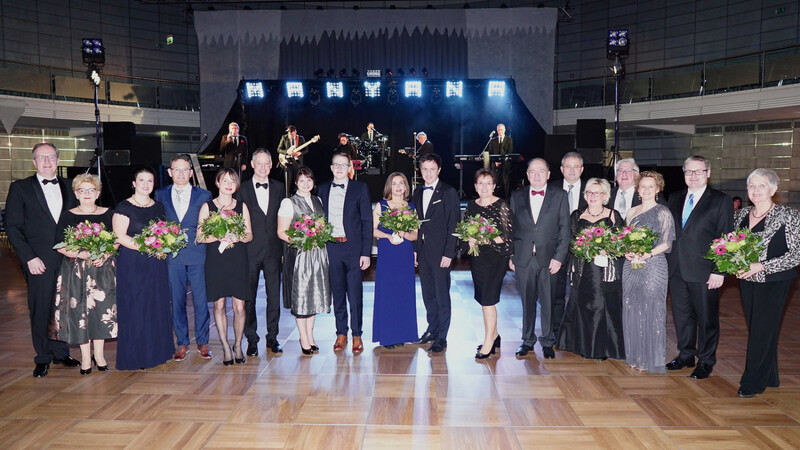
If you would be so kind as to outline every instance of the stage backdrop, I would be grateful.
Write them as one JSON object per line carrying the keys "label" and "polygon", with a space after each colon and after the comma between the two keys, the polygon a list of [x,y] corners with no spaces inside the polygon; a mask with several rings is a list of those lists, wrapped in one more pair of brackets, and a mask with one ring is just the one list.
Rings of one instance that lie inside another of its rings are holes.
{"label": "stage backdrop", "polygon": [[[513,78],[520,97],[545,132],[552,132],[553,72],[555,33],[557,10],[553,8],[509,8],[505,9],[391,10],[318,10],[284,11],[276,10],[195,12],[195,27],[198,38],[201,100],[201,129],[213,136],[224,125],[224,121],[237,97],[237,87],[241,79],[313,78],[315,69],[359,69],[364,76],[366,69],[428,69],[431,78]],[[495,118],[485,118],[490,130]]]}

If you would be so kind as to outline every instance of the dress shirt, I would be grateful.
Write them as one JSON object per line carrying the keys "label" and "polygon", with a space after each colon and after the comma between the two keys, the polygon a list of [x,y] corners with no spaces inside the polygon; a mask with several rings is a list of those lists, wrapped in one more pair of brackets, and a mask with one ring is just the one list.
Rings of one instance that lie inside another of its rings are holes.
{"label": "dress shirt", "polygon": [[[267,214],[269,203],[269,194],[268,189],[259,188],[256,184],[258,183],[254,176],[252,180],[255,189],[254,189],[257,199],[258,204],[261,210],[266,214]],[[266,182],[260,184],[267,184],[268,186],[268,181],[264,181]]]}
{"label": "dress shirt", "polygon": [[570,192],[570,184],[565,178],[563,181],[563,189],[568,192],[568,198],[570,209],[570,213],[574,212],[578,207],[580,199],[581,186],[582,180],[578,179],[575,183],[572,184],[573,188]]}
{"label": "dress shirt", "polygon": [[694,194],[692,207],[692,211],[696,206],[702,197],[702,196],[706,190],[707,186],[705,184],[702,188],[695,191],[689,189],[685,198],[683,208],[681,211],[684,211],[689,198],[689,194]]}
{"label": "dress shirt", "polygon": [[63,205],[63,200],[60,183],[56,182],[55,184],[51,183],[43,183],[44,177],[43,177],[37,173],[36,176],[42,188],[50,212],[55,222],[59,220]]}
{"label": "dress shirt", "polygon": [[[541,210],[542,206],[546,193],[547,186],[546,184],[540,189],[536,189],[530,188],[531,195],[530,196],[530,204],[534,223],[538,222],[539,215]],[[545,195],[532,195],[533,190],[540,191],[544,191]]]}
{"label": "dress shirt", "polygon": [[625,190],[618,189],[616,197],[614,204],[614,208],[620,213],[623,218],[627,218],[626,217],[627,210],[631,207],[633,197],[635,194],[635,184],[629,188]]}
{"label": "dress shirt", "polygon": [[343,226],[344,206],[345,196],[348,185],[348,178],[345,178],[344,182],[336,184],[343,184],[345,188],[334,187],[332,182],[328,200],[329,204],[328,209],[328,213],[330,222],[333,226],[332,237],[346,237],[345,231]]}
{"label": "dress shirt", "polygon": [[427,216],[427,210],[432,197],[436,187],[438,183],[438,179],[431,185],[425,184],[425,187],[429,187],[432,189],[423,189],[422,200],[423,198],[423,216]]}
{"label": "dress shirt", "polygon": [[175,208],[176,214],[179,222],[181,223],[189,207],[191,196],[191,185],[188,184],[182,188],[178,188],[173,185],[172,190],[172,201]]}

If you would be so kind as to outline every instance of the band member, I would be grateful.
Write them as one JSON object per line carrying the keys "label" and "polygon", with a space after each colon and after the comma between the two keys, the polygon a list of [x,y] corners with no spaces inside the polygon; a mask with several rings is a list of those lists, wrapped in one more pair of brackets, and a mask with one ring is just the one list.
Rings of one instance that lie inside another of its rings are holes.
{"label": "band member", "polygon": [[374,123],[370,122],[367,126],[367,131],[361,135],[361,141],[366,143],[370,143],[377,141],[378,137],[383,136],[375,130]]}
{"label": "band member", "polygon": [[417,134],[417,139],[418,143],[417,150],[417,154],[420,158],[425,155],[430,153],[434,153],[434,147],[431,141],[428,140],[426,133],[423,131]]}
{"label": "band member", "polygon": [[[496,128],[497,136],[491,142],[489,150],[490,154],[504,155],[513,153],[513,140],[510,136],[506,136],[506,128],[504,124],[500,123]],[[499,161],[495,163],[495,174],[499,184],[503,186],[504,191],[503,194],[506,198],[510,195],[512,168],[511,162],[505,161]]]}
{"label": "band member", "polygon": [[338,140],[339,144],[334,150],[333,154],[340,153],[346,153],[350,159],[359,159],[358,154],[355,148],[349,139],[348,135],[345,133],[340,133],[338,136]]}
{"label": "band member", "polygon": [[245,136],[239,134],[240,128],[236,122],[229,123],[229,133],[223,136],[220,145],[220,154],[224,159],[224,163],[223,168],[234,168],[240,176],[247,168],[246,163],[249,157],[248,146],[247,140]]}
{"label": "band member", "polygon": [[286,130],[286,133],[282,136],[277,149],[281,164],[284,168],[285,174],[285,182],[287,193],[287,198],[291,193],[291,187],[294,183],[294,177],[296,169],[303,164],[303,155],[308,152],[308,147],[298,151],[294,150],[305,143],[305,138],[297,133],[297,128],[293,125],[289,125]]}

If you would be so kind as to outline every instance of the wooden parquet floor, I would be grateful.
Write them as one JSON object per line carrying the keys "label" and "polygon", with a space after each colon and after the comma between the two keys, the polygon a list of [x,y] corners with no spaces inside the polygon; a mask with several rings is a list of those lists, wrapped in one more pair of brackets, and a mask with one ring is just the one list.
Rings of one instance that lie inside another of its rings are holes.
{"label": "wooden parquet floor", "polygon": [[[472,299],[472,285],[468,271],[453,271],[453,316],[447,351],[433,357],[415,345],[389,351],[371,344],[372,282],[365,282],[365,353],[354,357],[350,350],[335,355],[332,349],[335,332],[333,315],[318,316],[315,335],[322,351],[313,357],[301,355],[293,319],[285,309],[282,314],[280,339],[286,351],[279,357],[266,353],[262,339],[259,357],[249,358],[246,364],[225,367],[213,325],[211,343],[216,356],[208,362],[193,353],[183,362],[170,362],[149,371],[113,371],[116,343],[107,343],[106,354],[112,371],[81,376],[77,370],[52,365],[49,376],[34,380],[25,286],[16,260],[4,246],[0,251],[0,448],[199,448],[394,449],[669,448],[800,448],[800,294],[795,290],[784,318],[780,341],[781,387],[747,400],[735,397],[743,366],[747,334],[737,288],[730,280],[723,289],[721,312],[722,327],[717,366],[709,380],[696,381],[688,378],[691,368],[658,376],[638,373],[621,361],[596,361],[559,351],[555,360],[544,360],[537,344],[535,354],[521,361],[513,356],[521,331],[521,306],[512,274],[507,275],[498,314],[503,343],[500,356],[479,362],[472,358],[483,331],[479,306]],[[668,357],[674,356],[674,331],[670,317]],[[424,330],[424,308],[420,298],[417,308],[419,325]],[[263,289],[258,300],[259,318],[264,318]]]}

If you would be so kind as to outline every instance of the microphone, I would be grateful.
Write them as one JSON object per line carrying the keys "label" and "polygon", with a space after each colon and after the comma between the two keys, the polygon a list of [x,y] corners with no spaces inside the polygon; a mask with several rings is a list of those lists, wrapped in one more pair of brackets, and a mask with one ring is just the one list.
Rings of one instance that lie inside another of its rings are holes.
{"label": "microphone", "polygon": [[381,133],[374,128],[373,127],[372,132],[377,135],[381,135]]}
{"label": "microphone", "polygon": [[492,131],[490,135],[490,139],[495,137],[496,133],[496,131]]}

